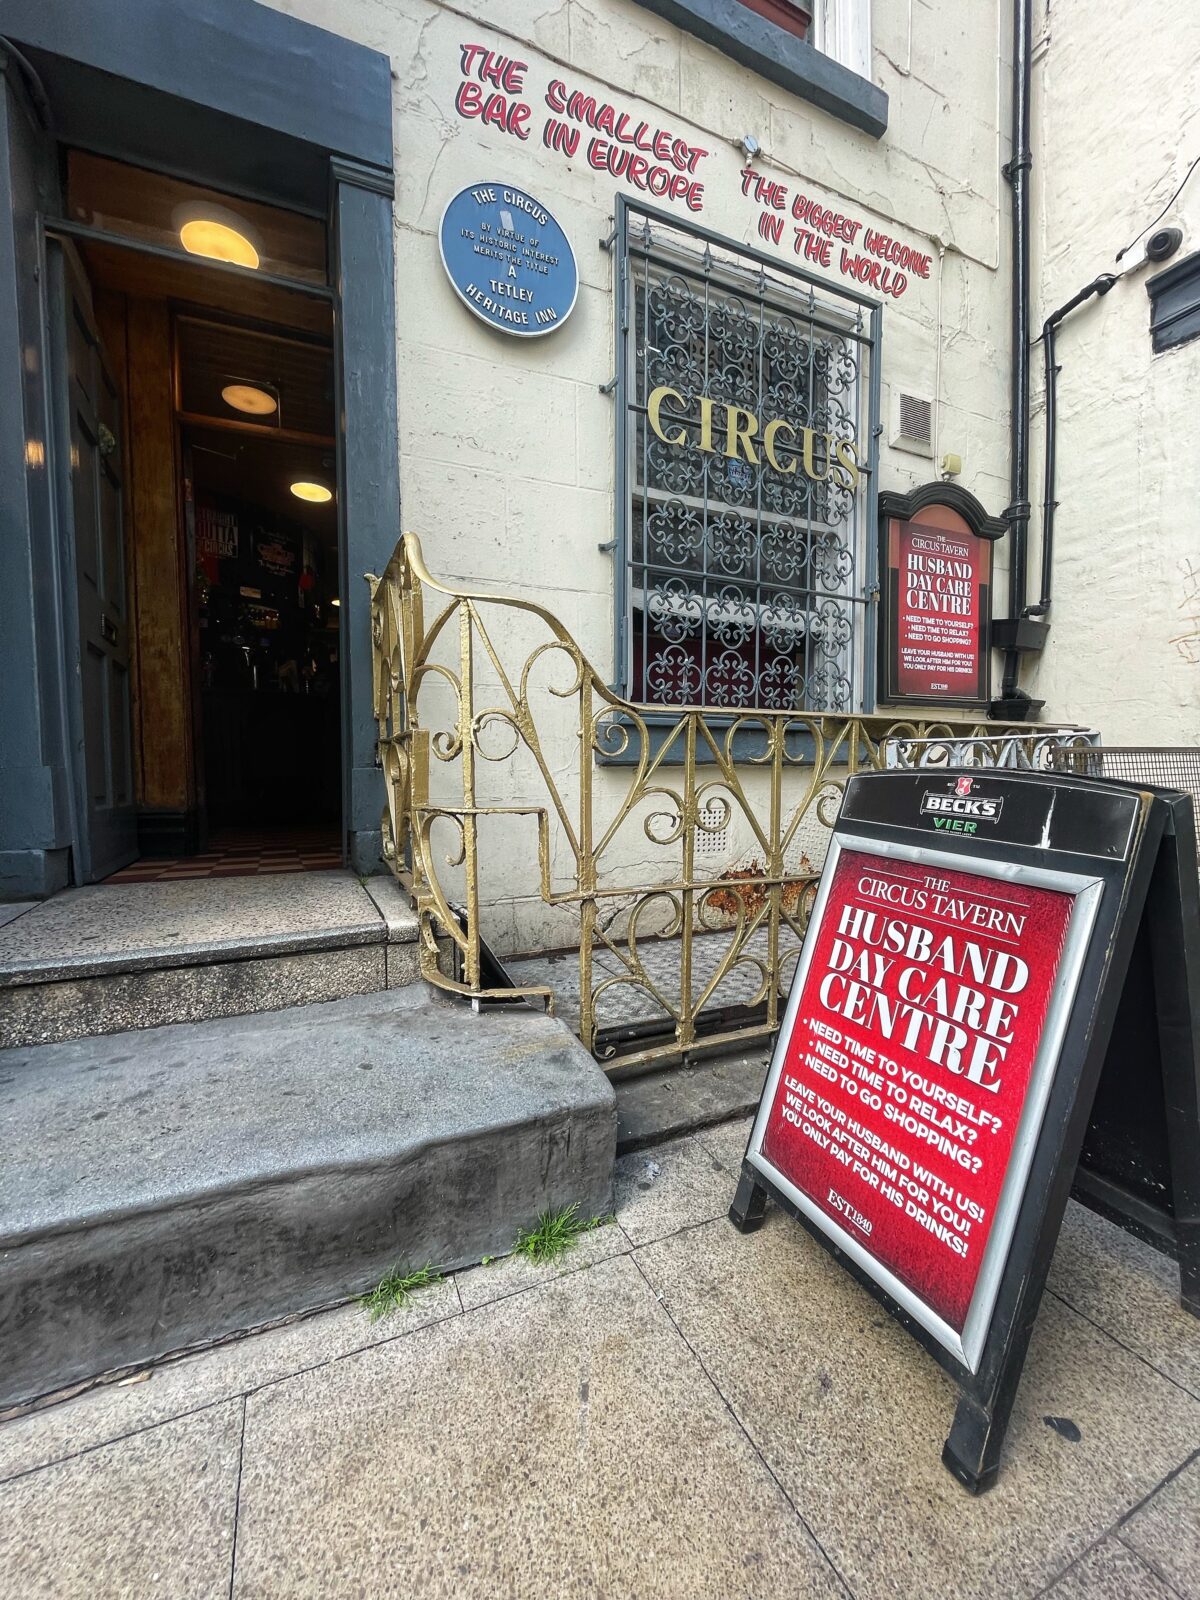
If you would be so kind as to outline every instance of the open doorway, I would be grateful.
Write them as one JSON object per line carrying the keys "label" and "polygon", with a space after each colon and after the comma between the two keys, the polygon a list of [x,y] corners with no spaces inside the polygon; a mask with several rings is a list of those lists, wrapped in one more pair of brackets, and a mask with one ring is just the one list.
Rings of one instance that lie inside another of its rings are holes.
{"label": "open doorway", "polygon": [[[62,326],[79,330],[113,405],[112,426],[97,436],[117,492],[106,499],[108,522],[119,521],[120,555],[98,574],[89,558],[92,488],[81,480],[78,351],[67,338],[59,355],[68,398],[61,430],[71,482],[62,484],[62,501],[73,524],[81,636],[97,606],[106,632],[82,643],[101,683],[78,728],[88,774],[77,803],[87,822],[79,879],[184,877],[340,864],[342,857],[340,570],[332,312],[323,221],[74,151],[67,156],[68,215],[58,239]],[[96,774],[116,772],[125,759],[128,783],[97,784]]]}

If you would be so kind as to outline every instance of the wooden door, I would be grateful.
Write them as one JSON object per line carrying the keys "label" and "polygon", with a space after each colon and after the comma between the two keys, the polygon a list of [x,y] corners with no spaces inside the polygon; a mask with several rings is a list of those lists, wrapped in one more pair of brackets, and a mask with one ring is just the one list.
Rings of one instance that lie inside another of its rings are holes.
{"label": "wooden door", "polygon": [[51,261],[61,333],[59,373],[60,403],[59,501],[62,513],[69,606],[75,600],[78,633],[73,654],[73,745],[76,806],[76,882],[95,882],[137,857],[137,842],[132,750],[129,624],[124,549],[119,396],[96,331],[87,288],[79,272],[60,249],[53,249]]}

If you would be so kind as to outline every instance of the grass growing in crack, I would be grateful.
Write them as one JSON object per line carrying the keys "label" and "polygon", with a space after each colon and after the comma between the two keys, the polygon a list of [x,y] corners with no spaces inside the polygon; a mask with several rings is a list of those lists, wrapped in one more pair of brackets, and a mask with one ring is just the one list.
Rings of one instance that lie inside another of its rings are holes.
{"label": "grass growing in crack", "polygon": [[383,1277],[377,1285],[360,1299],[373,1323],[393,1310],[406,1307],[416,1291],[440,1281],[440,1271],[428,1264],[422,1268],[404,1273],[397,1267]]}
{"label": "grass growing in crack", "polygon": [[542,1211],[533,1229],[519,1229],[513,1252],[537,1264],[550,1263],[560,1258],[575,1245],[580,1236],[612,1220],[608,1217],[580,1218],[577,1202],[556,1210]]}

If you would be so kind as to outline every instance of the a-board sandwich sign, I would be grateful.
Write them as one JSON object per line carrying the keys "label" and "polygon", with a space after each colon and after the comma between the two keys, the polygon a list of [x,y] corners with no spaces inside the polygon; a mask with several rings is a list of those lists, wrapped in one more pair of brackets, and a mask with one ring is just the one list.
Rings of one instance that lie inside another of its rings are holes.
{"label": "a-board sandwich sign", "polygon": [[1179,1261],[1181,1305],[1200,1317],[1200,889],[1197,882],[1197,847],[1192,798],[1177,791],[1156,790],[1166,820],[1089,1120],[1074,1178],[1073,1197]]}
{"label": "a-board sandwich sign", "polygon": [[958,1382],[963,1394],[942,1459],[975,1492],[993,1480],[1026,1346],[1073,1177],[1164,821],[1162,801],[1129,786],[1041,774],[930,770],[852,777],[847,787],[731,1212],[739,1228],[757,1225],[769,1194],[795,1215],[901,1319]]}

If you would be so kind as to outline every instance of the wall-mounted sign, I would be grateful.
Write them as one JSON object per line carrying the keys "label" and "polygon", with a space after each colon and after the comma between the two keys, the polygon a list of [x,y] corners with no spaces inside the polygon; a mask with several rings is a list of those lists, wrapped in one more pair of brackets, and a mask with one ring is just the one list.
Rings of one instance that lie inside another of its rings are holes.
{"label": "wall-mounted sign", "polygon": [[295,572],[298,552],[293,542],[286,537],[260,529],[256,542],[256,553],[259,566],[270,575],[278,577],[289,577]]}
{"label": "wall-mounted sign", "polygon": [[[198,500],[195,505],[195,533],[197,559],[206,566],[224,559],[236,559],[239,551],[239,526],[237,513],[223,509],[204,500]],[[215,582],[215,567],[212,576]]]}
{"label": "wall-mounted sign", "polygon": [[[1200,926],[1191,801],[1122,784],[1040,773],[931,769],[857,776],[849,781],[730,1214],[743,1231],[761,1222],[768,1194],[794,1215],[896,1315],[956,1379],[963,1394],[942,1459],[976,1493],[994,1480],[1010,1408],[1072,1181],[1085,1154],[1077,1192],[1122,1223],[1145,1233],[1148,1208],[1112,1174],[1154,1164],[1164,1239],[1181,1262],[1182,1303],[1200,1314],[1200,1243],[1184,1220],[1200,1183],[1200,1086],[1194,1030],[1200,998],[1200,947],[1193,936],[1158,939],[1152,986],[1164,1018],[1154,1073],[1131,1078],[1126,1043],[1112,1032],[1142,922],[1178,933]],[[1133,1101],[1123,1109],[1121,1164],[1099,1163],[1084,1144],[1090,1113],[1108,1148],[1113,1126],[1103,1087],[1109,1079]],[[1128,1128],[1148,1129],[1139,1145]]]}
{"label": "wall-mounted sign", "polygon": [[461,191],[446,206],[439,229],[442,260],[455,291],[472,312],[491,327],[513,335],[535,337],[552,332],[565,321],[575,306],[579,272],[566,234],[547,208],[525,191],[511,184],[485,183]]}
{"label": "wall-mounted sign", "polygon": [[989,517],[975,498],[955,484],[931,483],[906,495],[887,493],[880,495],[880,561],[881,583],[879,700],[889,704],[917,703],[983,708],[990,700],[989,647],[993,542],[1007,530],[1003,520]]}

